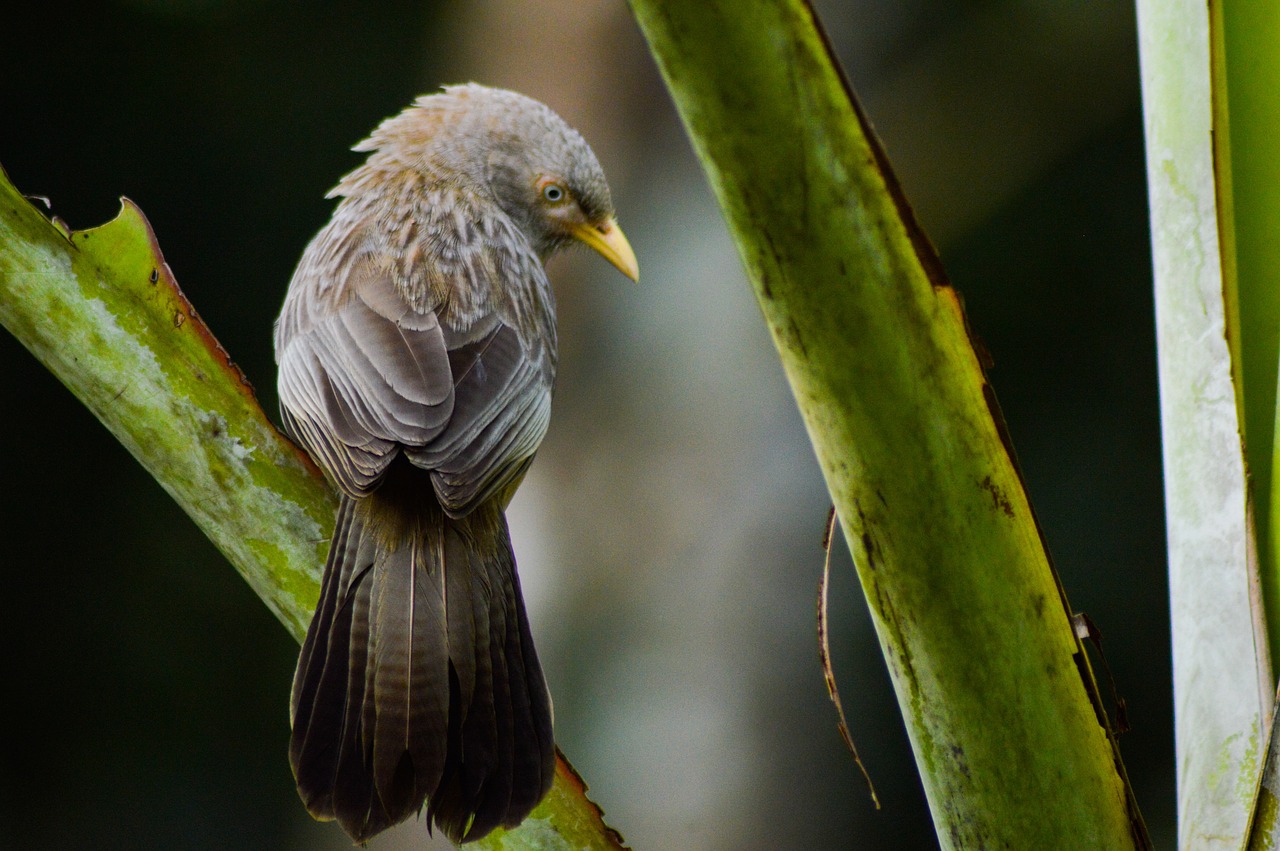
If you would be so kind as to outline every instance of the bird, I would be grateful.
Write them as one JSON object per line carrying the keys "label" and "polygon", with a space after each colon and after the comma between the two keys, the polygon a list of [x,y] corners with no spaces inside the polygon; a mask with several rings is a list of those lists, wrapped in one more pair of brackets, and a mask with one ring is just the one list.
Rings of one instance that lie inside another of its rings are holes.
{"label": "bird", "polygon": [[300,651],[291,693],[289,758],[300,796],[313,818],[336,821],[358,844],[426,809],[426,822],[459,844],[520,823],[550,790],[556,763],[551,700],[532,639],[505,513],[547,430],[557,362],[555,302],[543,263],[570,244],[592,248],[630,279],[638,280],[637,257],[619,226],[604,171],[584,138],[546,105],[516,92],[469,83],[421,96],[352,149],[370,155],[327,194],[338,200],[331,218],[306,247],[289,284],[274,334],[281,413],[286,433],[306,450],[340,494],[317,606]]}

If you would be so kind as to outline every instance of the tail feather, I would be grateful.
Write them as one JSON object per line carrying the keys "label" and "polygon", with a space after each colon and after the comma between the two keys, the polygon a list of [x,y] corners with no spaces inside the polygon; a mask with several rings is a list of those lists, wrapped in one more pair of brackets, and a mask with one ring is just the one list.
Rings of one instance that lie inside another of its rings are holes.
{"label": "tail feather", "polygon": [[370,530],[366,513],[354,500],[343,498],[319,604],[301,654],[293,688],[291,759],[300,794],[315,817],[336,820],[358,842],[416,813],[426,802],[430,819],[453,841],[474,840],[500,825],[517,825],[550,788],[555,762],[550,703],[525,614],[505,519],[496,507],[486,505],[470,516],[453,520],[436,510],[403,542]]}
{"label": "tail feather", "polygon": [[[473,652],[453,668],[458,687],[451,702],[451,740],[445,770],[438,793],[431,802],[431,815],[447,835],[461,835],[466,829],[468,820],[478,807],[481,789],[496,760],[498,745],[496,710],[494,704],[494,671],[490,648],[491,630],[502,628],[492,623],[491,589],[487,574],[473,569],[471,549],[454,529],[445,534],[444,558],[447,565],[466,564],[467,570],[449,570],[452,605],[450,613],[469,608],[473,613],[470,636],[460,634],[456,643],[462,645],[469,641]],[[456,578],[474,572],[477,580],[455,590]],[[472,601],[470,606],[460,605],[459,598]],[[472,684],[468,690],[464,678]]]}
{"label": "tail feather", "polygon": [[[339,757],[338,743],[329,732],[341,728],[344,708],[345,672],[342,665],[330,664],[331,655],[346,653],[346,643],[350,635],[350,610],[338,603],[346,570],[354,567],[354,556],[360,540],[350,536],[352,506],[344,501],[340,508],[322,585],[320,601],[302,648],[291,696],[291,721],[293,729],[290,754],[296,777],[312,778],[313,782],[299,784],[299,793],[313,816],[325,820],[334,819],[332,784]],[[312,740],[311,731],[318,733]]]}
{"label": "tail feather", "polygon": [[511,672],[513,704],[514,733],[516,741],[538,742],[535,746],[514,749],[512,796],[509,811],[527,812],[537,805],[554,775],[554,743],[549,722],[544,728],[537,719],[552,717],[550,699],[536,654],[517,579],[513,570],[512,592],[509,598],[515,625],[508,629],[506,654]]}
{"label": "tail feather", "polygon": [[[513,779],[514,724],[511,694],[512,688],[505,653],[505,635],[507,628],[506,601],[499,588],[493,588],[494,596],[491,600],[490,621],[489,660],[492,673],[491,694],[494,724],[492,728],[480,730],[484,737],[492,736],[492,756],[487,764],[476,765],[467,761],[465,739],[462,766],[464,774],[471,773],[467,787],[478,787],[477,798],[473,806],[452,812],[438,808],[435,818],[447,835],[473,839],[485,834],[504,822],[509,809]],[[474,811],[474,821],[468,826],[464,820],[471,814],[468,810]]]}
{"label": "tail feather", "polygon": [[[454,671],[457,681],[451,692],[460,712],[458,722],[465,722],[476,692],[478,642],[482,636],[486,645],[488,640],[488,606],[483,604],[487,596],[484,579],[484,571],[476,570],[471,563],[471,551],[454,524],[443,524],[438,557],[444,569],[446,615],[448,626],[448,640],[450,648],[450,664]],[[469,646],[477,649],[470,653],[456,652],[451,649]]]}
{"label": "tail feather", "polygon": [[[297,667],[299,674],[294,680],[291,695],[291,723],[296,724],[300,705],[313,706],[320,673],[327,657],[327,645],[333,617],[336,611],[334,600],[338,593],[342,570],[335,565],[350,562],[353,548],[350,538],[350,515],[354,505],[345,499],[341,504],[335,523],[335,530],[324,571],[320,597],[312,623],[303,642]],[[306,670],[309,676],[299,675]]]}
{"label": "tail feather", "polygon": [[370,659],[371,592],[374,582],[362,581],[353,586],[351,593],[351,627],[349,636],[347,688],[339,745],[339,756],[331,794],[336,809],[335,816],[346,832],[359,842],[374,835],[393,823],[369,779],[372,761],[373,715],[371,711],[366,727],[365,706],[372,708],[372,701],[366,701],[366,695],[372,694],[372,678],[375,668]]}
{"label": "tail feather", "polygon": [[375,649],[375,675],[372,695],[376,716],[374,731],[373,766],[376,789],[393,823],[414,814],[438,784],[445,757],[449,698],[447,668],[450,649],[447,638],[443,595],[439,581],[440,565],[427,565],[428,558],[416,542],[386,556],[375,565],[374,583],[378,586],[379,607],[371,644]]}

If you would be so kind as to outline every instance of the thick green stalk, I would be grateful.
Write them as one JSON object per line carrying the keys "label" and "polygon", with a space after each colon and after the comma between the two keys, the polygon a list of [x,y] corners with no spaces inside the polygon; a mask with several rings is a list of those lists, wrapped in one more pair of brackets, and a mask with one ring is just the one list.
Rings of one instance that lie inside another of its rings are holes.
{"label": "thick green stalk", "polygon": [[[1225,293],[1228,307],[1227,338],[1231,353],[1236,401],[1242,425],[1256,559],[1250,566],[1260,579],[1265,614],[1255,615],[1260,633],[1264,631],[1272,668],[1280,655],[1280,478],[1275,474],[1280,447],[1275,435],[1280,426],[1280,411],[1277,407],[1277,368],[1280,351],[1280,223],[1280,105],[1275,93],[1280,86],[1280,11],[1274,3],[1233,0],[1212,6],[1214,131]],[[1274,848],[1280,841],[1280,744],[1275,736],[1273,708],[1271,739],[1251,814],[1250,848]]]}
{"label": "thick green stalk", "polygon": [[1095,686],[1035,521],[956,296],[911,214],[868,124],[842,79],[808,6],[798,0],[705,0],[695,3],[631,1],[729,223],[788,375],[854,556],[901,706],[942,844],[953,848],[1144,848],[1147,839],[1096,698]]}
{"label": "thick green stalk", "polygon": [[246,379],[225,353],[181,293],[140,210],[126,200],[118,217],[101,227],[66,234],[45,218],[0,174],[0,322],[72,391],[152,474],[216,544],[297,640],[304,634],[318,595],[318,580],[337,503],[305,456],[279,433],[262,412]]}
{"label": "thick green stalk", "polygon": [[[259,406],[250,386],[181,293],[140,210],[127,200],[118,218],[98,228],[68,233],[46,219],[12,185],[0,169],[0,322],[64,383],[130,451],[210,537],[297,640],[303,637],[318,595],[318,582],[336,510],[335,496],[306,456],[275,429]],[[573,768],[560,758],[553,791],[518,830],[491,835],[476,845],[481,848],[619,849],[620,837],[606,826]],[[289,683],[281,682],[281,706],[287,701]]]}
{"label": "thick green stalk", "polygon": [[[1241,371],[1239,321],[1248,307],[1235,286],[1257,262],[1259,246],[1240,254],[1236,247],[1258,238],[1238,232],[1234,219],[1245,212],[1230,200],[1251,196],[1222,141],[1236,135],[1236,114],[1213,84],[1221,87],[1226,69],[1221,5],[1187,0],[1138,0],[1138,18],[1152,231],[1173,642],[1175,726],[1180,849],[1238,849],[1244,844],[1266,743],[1273,687],[1258,577],[1240,420],[1252,403],[1247,369]],[[1264,391],[1274,419],[1275,386]],[[1274,342],[1269,382],[1275,383]]]}
{"label": "thick green stalk", "polygon": [[1214,68],[1215,139],[1227,141],[1216,145],[1222,225],[1225,276],[1228,304],[1236,309],[1228,317],[1228,337],[1235,367],[1237,404],[1241,410],[1262,583],[1269,616],[1269,644],[1272,660],[1280,658],[1280,567],[1277,563],[1280,503],[1274,496],[1279,482],[1274,475],[1276,444],[1278,363],[1280,359],[1280,216],[1280,97],[1280,8],[1269,2],[1232,2],[1216,4],[1212,21],[1221,31],[1213,41],[1221,55]]}

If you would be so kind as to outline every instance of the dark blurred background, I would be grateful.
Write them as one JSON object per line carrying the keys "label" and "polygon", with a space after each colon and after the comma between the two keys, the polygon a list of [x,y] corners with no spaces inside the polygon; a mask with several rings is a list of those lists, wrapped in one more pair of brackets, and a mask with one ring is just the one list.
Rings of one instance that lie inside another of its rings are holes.
{"label": "dark blurred background", "polygon": [[[348,150],[380,120],[441,83],[473,80],[516,88],[548,102],[588,136],[609,173],[622,223],[641,258],[642,284],[632,286],[596,257],[578,254],[553,263],[561,310],[562,368],[551,433],[511,515],[534,628],[556,702],[558,738],[614,824],[637,849],[936,848],[911,752],[847,553],[838,548],[833,565],[834,657],[852,731],[884,804],[877,812],[838,737],[817,661],[813,611],[827,498],[806,436],[725,228],[641,38],[622,1],[291,3],[280,0],[67,0],[10,5],[0,52],[0,162],[22,192],[50,197],[54,212],[79,229],[110,219],[124,194],[146,211],[180,284],[275,413],[271,326],[296,258],[332,208],[323,193],[360,160]],[[1133,6],[1115,2],[828,0],[816,4],[913,203],[997,363],[992,374],[1068,597],[1097,622],[1134,727],[1121,741],[1130,775],[1158,846],[1173,842],[1174,758],[1151,288]],[[288,693],[297,647],[237,575],[152,480],[26,351],[0,331],[0,480],[7,714],[0,765],[0,848],[349,848],[338,827],[312,823],[296,798],[285,755]],[[415,823],[371,842],[374,851],[422,846],[425,828]]]}

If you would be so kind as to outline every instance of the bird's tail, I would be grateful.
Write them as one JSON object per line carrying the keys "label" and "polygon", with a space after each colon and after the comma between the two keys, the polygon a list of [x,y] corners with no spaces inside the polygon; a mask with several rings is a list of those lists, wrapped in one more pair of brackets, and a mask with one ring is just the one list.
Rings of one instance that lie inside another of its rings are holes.
{"label": "bird's tail", "polygon": [[455,843],[478,838],[500,825],[515,826],[539,802],[551,785],[555,764],[551,704],[527,621],[505,518],[495,503],[483,506],[462,519],[451,519],[433,505],[408,522],[387,522],[376,514],[377,495],[360,501],[343,496],[324,576],[321,597],[301,651],[292,691],[290,758],[301,798],[316,819],[336,819],[357,843],[414,814],[426,803],[429,817]]}

